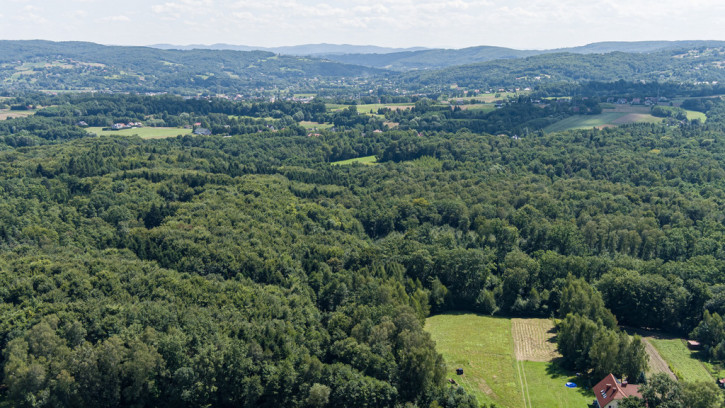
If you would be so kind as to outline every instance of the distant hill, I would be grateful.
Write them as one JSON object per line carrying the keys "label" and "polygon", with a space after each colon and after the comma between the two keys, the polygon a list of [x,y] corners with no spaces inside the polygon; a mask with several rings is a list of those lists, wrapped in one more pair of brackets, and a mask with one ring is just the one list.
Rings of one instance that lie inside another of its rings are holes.
{"label": "distant hill", "polygon": [[398,78],[399,84],[405,87],[447,89],[454,85],[470,89],[496,87],[528,87],[535,88],[543,84],[581,83],[590,81],[609,82],[622,80],[627,81],[694,83],[704,82],[715,83],[725,83],[725,46],[718,48],[693,48],[685,51],[673,49],[649,53],[635,53],[613,52],[601,54],[552,53],[512,59],[503,59],[434,70],[421,70],[402,73]]}
{"label": "distant hill", "polygon": [[192,50],[197,49],[220,50],[253,51],[264,51],[287,55],[304,56],[329,55],[360,54],[386,54],[399,52],[418,51],[428,49],[423,47],[401,48],[393,48],[368,45],[326,44],[309,44],[293,46],[269,47],[260,47],[241,45],[235,45],[219,43],[210,45],[197,44],[187,45],[158,44],[150,45],[149,47],[168,50]]}
{"label": "distant hill", "polygon": [[402,71],[426,69],[434,69],[504,59],[523,58],[537,55],[557,53],[591,54],[616,52],[637,53],[648,53],[680,49],[690,49],[700,47],[725,47],[725,41],[645,41],[643,42],[601,42],[578,47],[544,50],[518,50],[509,48],[485,46],[473,47],[458,49],[432,49],[416,51],[384,54],[365,54],[325,55],[327,59],[353,64]]}
{"label": "distant hill", "polygon": [[205,91],[214,92],[220,90],[231,92],[266,87],[282,87],[305,82],[315,78],[360,78],[385,72],[375,68],[357,66],[315,58],[280,55],[262,51],[206,50],[164,50],[147,47],[108,46],[85,42],[55,42],[35,40],[31,41],[0,41],[0,89],[96,90],[191,93]]}

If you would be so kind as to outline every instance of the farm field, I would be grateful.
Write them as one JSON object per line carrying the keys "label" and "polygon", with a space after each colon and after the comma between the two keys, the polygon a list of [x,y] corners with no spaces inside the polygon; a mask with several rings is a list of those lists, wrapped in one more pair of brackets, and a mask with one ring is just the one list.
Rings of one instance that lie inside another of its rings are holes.
{"label": "farm field", "polygon": [[475,100],[480,101],[486,103],[491,103],[497,100],[505,100],[510,97],[516,97],[520,95],[524,95],[530,93],[525,91],[516,93],[514,92],[504,92],[492,93],[480,94],[476,96],[466,97],[461,97],[451,98],[451,100]]}
{"label": "farm field", "polygon": [[[446,376],[453,379],[468,392],[476,396],[480,403],[494,403],[498,406],[511,408],[548,407],[584,407],[593,400],[593,395],[582,388],[572,389],[565,387],[566,381],[574,381],[573,376],[550,361],[525,361],[517,359],[517,353],[522,357],[535,356],[540,359],[555,355],[551,348],[551,322],[545,319],[515,319],[497,318],[466,313],[456,313],[430,317],[426,322],[425,330],[429,332],[446,362]],[[464,368],[464,375],[458,377],[455,373],[455,368]]]}
{"label": "farm field", "polygon": [[316,129],[320,130],[327,129],[333,127],[333,124],[327,123],[321,123],[309,121],[303,121],[299,122],[299,125],[307,129]]}
{"label": "farm field", "polygon": [[577,115],[569,117],[546,127],[544,131],[548,133],[579,129],[590,129],[594,127],[600,128],[616,126],[633,123],[660,123],[662,119],[649,114],[649,108],[645,107],[618,106],[617,108],[604,110],[603,113],[595,115]]}
{"label": "farm field", "polygon": [[100,136],[133,136],[137,135],[143,139],[157,139],[173,137],[180,135],[187,135],[192,134],[192,129],[161,127],[148,127],[128,129],[124,129],[116,131],[112,131],[110,130],[104,131],[102,127],[90,127],[86,129],[90,133],[94,133]]}
{"label": "farm field", "polygon": [[704,123],[705,121],[706,123],[707,118],[706,114],[701,112],[689,110],[685,110],[687,117],[688,120],[693,120],[697,119]]}
{"label": "farm field", "polygon": [[493,111],[496,109],[495,105],[491,104],[472,104],[470,105],[457,105],[463,110],[479,110],[487,112]]}
{"label": "farm field", "polygon": [[[358,113],[363,114],[369,114],[372,109],[373,114],[377,114],[378,110],[382,108],[388,108],[392,110],[405,109],[410,109],[415,105],[411,103],[392,103],[390,104],[366,104],[356,105]],[[351,105],[328,104],[327,108],[332,111],[337,111],[342,110],[346,108]]]}
{"label": "farm field", "polygon": [[4,120],[10,118],[27,117],[35,114],[36,110],[16,110],[2,109],[0,112],[0,120]]}
{"label": "farm field", "polygon": [[683,380],[688,382],[699,381],[714,381],[703,364],[693,356],[693,352],[687,348],[682,339],[647,338],[667,363],[671,366],[675,374]]}
{"label": "farm field", "polygon": [[358,163],[366,165],[373,165],[377,164],[377,160],[376,156],[368,156],[364,157],[361,157],[350,159],[335,162],[329,163],[332,165],[350,165],[354,163]]}

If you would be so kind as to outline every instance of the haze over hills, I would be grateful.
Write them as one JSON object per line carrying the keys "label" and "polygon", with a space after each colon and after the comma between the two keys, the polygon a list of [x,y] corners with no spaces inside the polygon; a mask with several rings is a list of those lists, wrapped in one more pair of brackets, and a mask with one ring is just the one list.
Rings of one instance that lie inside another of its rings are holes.
{"label": "haze over hills", "polygon": [[280,54],[300,56],[329,55],[360,54],[386,54],[400,52],[409,52],[426,50],[429,48],[421,47],[399,48],[383,47],[371,45],[327,44],[328,43],[298,45],[294,46],[264,47],[218,43],[209,45],[199,44],[182,45],[164,44],[157,44],[149,45],[149,47],[167,50],[193,50],[197,49],[220,50],[251,51],[265,51]]}
{"label": "haze over hills", "polygon": [[567,53],[586,54],[620,52],[635,53],[647,53],[680,49],[687,49],[699,47],[720,47],[725,46],[725,42],[721,41],[646,41],[642,42],[600,42],[577,47],[543,50],[519,50],[501,47],[485,46],[471,47],[460,49],[434,49],[384,54],[363,54],[325,55],[328,59],[351,64],[402,71],[422,69],[432,69],[504,59],[522,58],[537,55],[555,53]]}
{"label": "haze over hills", "polygon": [[310,44],[276,47],[261,47],[220,43],[208,45],[198,44],[187,45],[155,44],[148,47],[168,50],[215,50],[260,51],[272,52],[277,54],[297,56],[314,56],[348,64],[400,71],[441,68],[504,59],[522,58],[537,55],[555,53],[567,53],[584,54],[617,52],[638,53],[648,53],[661,51],[702,47],[720,47],[725,45],[724,41],[674,41],[600,42],[574,47],[539,50],[523,50],[494,46],[477,46],[458,49],[428,48],[422,47],[396,48],[367,45],[332,44]]}

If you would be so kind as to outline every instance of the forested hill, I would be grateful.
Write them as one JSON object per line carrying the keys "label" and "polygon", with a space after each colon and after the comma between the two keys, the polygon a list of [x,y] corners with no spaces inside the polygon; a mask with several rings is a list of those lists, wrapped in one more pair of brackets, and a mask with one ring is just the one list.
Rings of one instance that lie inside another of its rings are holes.
{"label": "forested hill", "polygon": [[437,70],[408,72],[399,76],[401,84],[418,88],[427,86],[431,87],[456,85],[469,88],[484,88],[490,86],[505,86],[536,87],[548,83],[602,81],[606,82],[622,80],[632,81],[661,82],[671,81],[684,83],[721,82],[725,79],[725,48],[707,48],[684,51],[667,51],[649,54],[616,52],[605,54],[584,54],[564,53],[540,55],[523,58],[492,61]]}
{"label": "forested hill", "polygon": [[282,87],[302,83],[319,78],[364,77],[382,72],[381,70],[310,58],[277,55],[262,51],[200,50],[163,50],[145,47],[106,46],[87,42],[53,42],[37,41],[0,41],[0,75],[2,88],[13,90],[35,89],[58,90],[96,90],[185,93],[202,91],[215,92],[222,88],[226,93],[262,87]]}
{"label": "forested hill", "polygon": [[721,41],[642,41],[640,42],[600,42],[577,47],[542,50],[520,50],[509,48],[489,46],[478,46],[459,49],[434,49],[389,53],[350,53],[339,55],[326,55],[325,57],[332,60],[359,65],[403,71],[422,69],[434,69],[504,59],[520,58],[537,55],[557,53],[594,54],[618,52],[635,53],[648,53],[678,50],[688,50],[698,48],[718,48],[725,47],[725,42]]}

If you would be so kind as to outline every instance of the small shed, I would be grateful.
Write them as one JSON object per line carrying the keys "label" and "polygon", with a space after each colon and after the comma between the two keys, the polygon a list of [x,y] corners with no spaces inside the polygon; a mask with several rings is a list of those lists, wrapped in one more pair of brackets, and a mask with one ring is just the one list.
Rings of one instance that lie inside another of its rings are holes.
{"label": "small shed", "polygon": [[464,371],[463,373],[463,368],[457,368],[456,370],[456,374],[459,375],[463,375]]}
{"label": "small shed", "polygon": [[701,344],[697,341],[693,340],[687,340],[687,347],[692,350],[698,350],[701,348]]}

